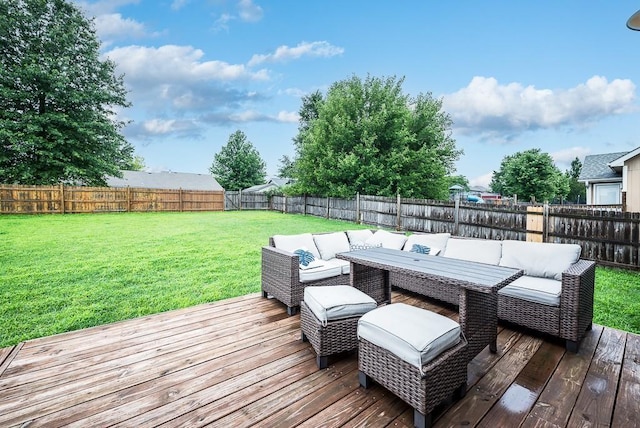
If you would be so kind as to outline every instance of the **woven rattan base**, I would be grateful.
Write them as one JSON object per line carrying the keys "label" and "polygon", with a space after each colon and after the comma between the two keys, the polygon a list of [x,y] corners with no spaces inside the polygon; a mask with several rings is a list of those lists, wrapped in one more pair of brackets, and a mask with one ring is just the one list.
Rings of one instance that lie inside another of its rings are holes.
{"label": "woven rattan base", "polygon": [[402,360],[387,350],[363,339],[359,339],[359,358],[360,382],[363,387],[367,387],[368,377],[387,389],[407,403],[417,412],[414,416],[414,423],[425,426],[431,419],[431,413],[436,406],[453,396],[463,396],[467,385],[467,341],[462,337],[460,343],[444,352],[424,366],[421,373],[419,369]]}
{"label": "woven rattan base", "polygon": [[329,321],[325,327],[302,300],[300,307],[301,311],[300,315],[301,323],[302,337],[310,342],[317,355],[317,359],[318,367],[322,369],[326,367],[328,363],[328,356],[347,351],[356,350],[358,347],[357,332],[357,326],[360,316],[330,321]]}

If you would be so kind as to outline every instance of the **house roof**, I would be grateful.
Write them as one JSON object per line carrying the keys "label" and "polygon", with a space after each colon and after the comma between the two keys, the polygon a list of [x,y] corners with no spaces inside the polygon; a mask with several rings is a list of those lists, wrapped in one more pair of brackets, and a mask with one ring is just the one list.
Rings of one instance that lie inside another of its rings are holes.
{"label": "house roof", "polygon": [[282,178],[276,177],[268,180],[266,183],[253,186],[242,190],[244,192],[262,193],[272,189],[276,189],[283,186],[290,184],[294,181],[289,178]]}
{"label": "house roof", "polygon": [[582,166],[581,172],[578,181],[604,181],[608,180],[617,181],[621,180],[621,174],[612,168],[609,164],[627,154],[629,152],[619,152],[615,153],[611,153],[592,155],[586,156]]}
{"label": "house roof", "polygon": [[254,193],[262,193],[272,189],[278,188],[279,186],[273,183],[269,182],[269,183],[262,184],[249,187],[250,188],[243,189],[243,192]]}
{"label": "house roof", "polygon": [[616,159],[609,163],[609,166],[613,168],[619,168],[623,167],[625,162],[630,159],[634,158],[640,154],[640,147],[637,148],[631,151]]}
{"label": "house roof", "polygon": [[215,179],[212,175],[206,174],[184,173],[168,171],[157,172],[131,171],[123,170],[123,178],[109,177],[106,180],[109,187],[134,187],[143,188],[166,189],[201,190],[211,190],[224,191],[222,187]]}

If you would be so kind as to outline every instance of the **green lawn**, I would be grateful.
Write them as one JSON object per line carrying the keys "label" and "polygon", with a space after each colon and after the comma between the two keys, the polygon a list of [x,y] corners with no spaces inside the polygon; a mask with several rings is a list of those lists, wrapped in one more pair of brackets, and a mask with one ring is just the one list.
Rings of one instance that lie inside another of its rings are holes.
{"label": "green lawn", "polygon": [[[258,211],[230,212],[12,216],[0,216],[0,347],[10,346],[25,340],[260,291],[260,250],[270,235],[342,230],[367,227],[350,223],[307,216]],[[640,286],[637,273],[598,268],[596,283],[596,323],[640,333]]]}

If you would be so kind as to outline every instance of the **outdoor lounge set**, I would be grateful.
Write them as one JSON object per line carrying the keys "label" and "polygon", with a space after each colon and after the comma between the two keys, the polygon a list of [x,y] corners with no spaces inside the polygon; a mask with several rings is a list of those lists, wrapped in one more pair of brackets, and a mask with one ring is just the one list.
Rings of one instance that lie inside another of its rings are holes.
{"label": "outdoor lounge set", "polygon": [[[300,309],[302,339],[310,342],[316,354],[319,369],[326,367],[330,356],[358,348],[359,382],[365,389],[374,380],[414,407],[415,426],[430,426],[432,409],[448,398],[465,396],[467,381],[467,364],[487,345],[495,353],[498,319],[564,339],[568,350],[577,352],[580,342],[592,325],[595,263],[581,259],[579,245],[454,238],[447,233],[416,233],[409,235],[381,230],[373,231],[364,229],[319,234],[275,235],[262,250],[262,291],[264,297],[272,297],[284,303],[290,316]],[[459,322],[423,309],[391,301],[391,286],[408,290],[458,306]]]}

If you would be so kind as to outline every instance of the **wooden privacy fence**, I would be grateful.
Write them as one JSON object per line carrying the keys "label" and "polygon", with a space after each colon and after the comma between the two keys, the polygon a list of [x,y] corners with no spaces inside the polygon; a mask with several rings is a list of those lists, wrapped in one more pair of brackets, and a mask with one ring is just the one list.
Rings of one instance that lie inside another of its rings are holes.
{"label": "wooden privacy fence", "polygon": [[489,239],[563,243],[574,243],[581,246],[583,258],[594,260],[601,264],[625,268],[640,269],[640,213],[622,212],[608,208],[601,211],[598,207],[542,205],[535,206],[479,204],[415,199],[357,195],[354,199],[301,196],[292,197],[276,196],[271,197],[271,209],[288,213],[296,213],[349,221],[399,230],[436,233],[448,232],[455,236]]}
{"label": "wooden privacy fence", "polygon": [[0,185],[0,213],[12,214],[81,213],[116,212],[211,211],[224,211],[224,191],[204,191],[173,189],[123,188],[102,187],[58,186],[40,186]]}
{"label": "wooden privacy fence", "polygon": [[270,210],[270,199],[268,195],[261,193],[234,191],[225,191],[225,210]]}

